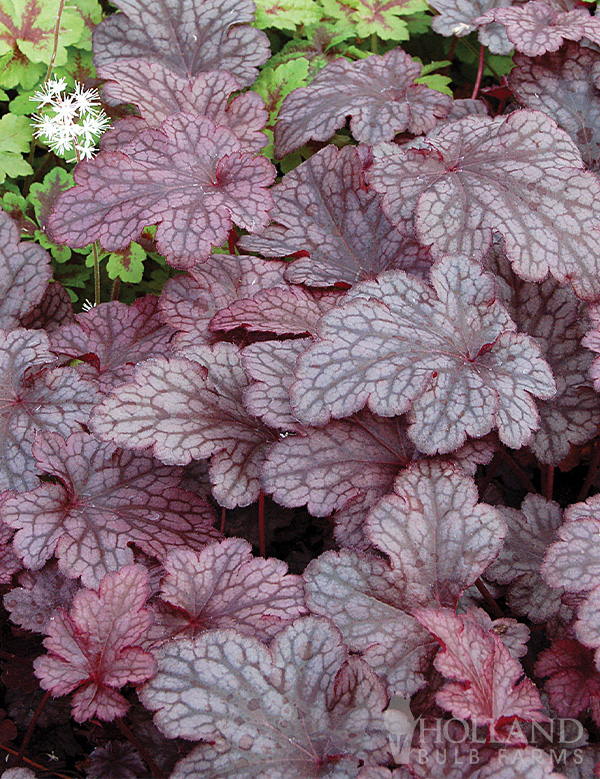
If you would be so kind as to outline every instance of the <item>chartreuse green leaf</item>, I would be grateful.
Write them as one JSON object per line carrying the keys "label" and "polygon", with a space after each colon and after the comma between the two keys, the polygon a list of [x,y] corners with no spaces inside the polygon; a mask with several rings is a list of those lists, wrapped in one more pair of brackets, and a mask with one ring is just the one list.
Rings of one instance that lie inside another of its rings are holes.
{"label": "chartreuse green leaf", "polygon": [[[43,182],[32,184],[28,197],[29,201],[33,207],[38,224],[43,228],[55,202],[59,195],[74,185],[72,174],[57,166],[45,176]],[[49,239],[42,228],[35,232],[35,237],[38,242],[51,253],[55,261],[62,264],[68,261],[71,257],[71,250],[66,246],[58,246]]]}
{"label": "chartreuse green leaf", "polygon": [[265,29],[271,27],[283,30],[294,32],[298,26],[318,23],[322,18],[324,11],[320,3],[315,0],[257,0],[257,10],[254,25],[260,29]]}
{"label": "chartreuse green leaf", "polygon": [[24,117],[15,116],[7,113],[0,120],[0,183],[4,181],[7,176],[12,177],[25,176],[33,173],[33,169],[24,158],[21,154],[28,151],[32,136],[32,132],[29,121]]}
{"label": "chartreuse green leaf", "polygon": [[428,4],[423,0],[324,0],[324,5],[327,13],[337,19],[344,19],[350,22],[355,28],[357,36],[363,38],[372,35],[377,35],[383,40],[401,41],[409,38],[408,26],[406,21],[400,17],[407,16],[428,10]]}
{"label": "chartreuse green leaf", "polygon": [[146,253],[142,247],[136,242],[132,242],[128,248],[119,252],[112,253],[108,256],[107,267],[108,277],[112,279],[120,278],[123,282],[138,283],[142,280],[144,269],[144,261],[146,258]]}

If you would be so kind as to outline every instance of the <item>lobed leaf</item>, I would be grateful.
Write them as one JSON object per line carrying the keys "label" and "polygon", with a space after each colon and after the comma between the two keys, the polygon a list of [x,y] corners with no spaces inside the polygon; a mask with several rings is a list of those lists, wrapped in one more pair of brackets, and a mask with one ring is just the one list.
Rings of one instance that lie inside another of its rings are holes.
{"label": "lobed leaf", "polygon": [[251,545],[243,539],[230,538],[218,543],[210,544],[198,553],[190,549],[171,550],[163,564],[167,574],[161,586],[161,599],[168,605],[156,612],[157,629],[162,633],[161,641],[172,638],[193,637],[204,631],[220,628],[232,628],[245,635],[257,637],[266,642],[297,617],[306,614],[301,577],[287,574],[287,565],[280,560],[253,557]]}
{"label": "lobed leaf", "polygon": [[6,212],[0,210],[0,327],[7,331],[18,327],[21,319],[32,313],[34,309],[41,301],[52,274],[49,255],[41,246],[30,242],[19,242],[20,234],[17,226]]}
{"label": "lobed leaf", "polygon": [[383,206],[391,221],[408,234],[414,233],[436,258],[448,254],[481,259],[490,247],[494,230],[504,238],[506,254],[516,274],[528,281],[541,281],[549,272],[561,283],[571,282],[578,296],[593,301],[600,293],[600,265],[596,259],[600,251],[600,186],[592,173],[585,172],[578,149],[566,133],[558,128],[552,119],[537,111],[522,110],[494,119],[471,116],[444,126],[416,147],[382,145],[375,150],[375,163],[368,176],[374,189],[384,195]]}
{"label": "lobed leaf", "polygon": [[413,239],[403,237],[389,222],[381,208],[381,198],[365,188],[365,161],[356,147],[346,147],[340,151],[329,145],[284,176],[282,182],[273,188],[274,207],[270,214],[274,223],[259,236],[243,236],[240,242],[241,248],[273,257],[307,253],[307,257],[295,259],[285,270],[285,278],[292,283],[306,283],[313,286],[330,286],[340,282],[347,284],[376,277],[383,270],[397,267],[423,274],[429,270],[431,258]]}
{"label": "lobed leaf", "polygon": [[593,496],[583,503],[577,503],[568,507],[564,514],[564,524],[558,529],[557,538],[547,551],[541,570],[543,578],[553,588],[564,588],[567,592],[582,593],[592,590],[600,584],[600,549],[596,543],[600,529],[600,496]]}
{"label": "lobed leaf", "polygon": [[75,690],[72,700],[72,716],[79,723],[94,717],[109,721],[124,715],[129,707],[127,700],[117,690],[127,683],[139,684],[152,676],[156,669],[156,663],[152,655],[142,650],[139,644],[151,623],[150,613],[144,606],[148,593],[148,574],[143,566],[132,565],[105,576],[98,591],[82,590],[75,595],[70,613],[58,609],[48,628],[48,636],[43,643],[50,654],[35,658],[34,669],[42,688],[51,692],[54,697],[65,695]]}
{"label": "lobed leaf", "polygon": [[451,258],[440,261],[431,271],[433,288],[399,270],[382,274],[377,281],[360,284],[348,293],[348,302],[340,304],[321,319],[319,328],[320,340],[298,359],[296,373],[298,380],[290,388],[293,411],[301,422],[321,426],[331,417],[346,417],[365,406],[381,416],[395,416],[412,408],[412,422],[408,435],[420,450],[430,454],[450,452],[460,447],[468,436],[481,437],[497,426],[501,440],[516,449],[528,441],[539,423],[533,397],[549,398],[555,394],[554,380],[533,339],[514,333],[515,326],[505,309],[496,299],[494,280],[474,264]]}
{"label": "lobed leaf", "polygon": [[464,37],[479,27],[478,32],[479,42],[488,48],[491,53],[503,55],[509,54],[513,47],[501,25],[493,22],[476,26],[475,20],[491,9],[510,5],[510,0],[434,0],[428,4],[440,13],[432,19],[432,27],[434,31],[447,37],[451,36]]}
{"label": "lobed leaf", "polygon": [[265,34],[249,26],[254,18],[255,4],[249,0],[118,0],[115,5],[124,13],[111,15],[95,28],[93,38],[95,67],[99,68],[124,58],[139,58],[158,63],[183,76],[192,77],[202,72],[220,69],[233,73],[244,87],[255,81],[258,66],[262,65],[270,56],[268,40]]}
{"label": "lobed leaf", "polygon": [[115,63],[100,67],[98,77],[107,80],[103,87],[103,99],[113,105],[124,103],[135,104],[142,118],[127,118],[118,122],[102,139],[102,149],[116,151],[147,127],[159,127],[164,120],[178,112],[206,116],[216,124],[230,128],[247,150],[258,151],[267,144],[267,136],[260,131],[265,127],[268,116],[262,100],[254,91],[239,95],[231,100],[231,96],[242,86],[236,77],[224,70],[216,70],[198,74],[193,78],[180,75],[159,62],[151,62],[141,59],[120,59]]}
{"label": "lobed leaf", "polygon": [[126,248],[131,241],[139,237],[147,224],[159,223],[156,233],[157,248],[174,266],[186,268],[209,257],[212,247],[224,243],[234,220],[243,228],[253,232],[266,226],[272,201],[265,188],[275,179],[275,169],[264,157],[254,158],[244,147],[231,130],[216,125],[206,117],[180,113],[166,119],[159,129],[151,128],[141,132],[127,145],[117,152],[105,152],[79,165],[74,173],[77,186],[61,195],[47,224],[47,232],[53,241],[80,248],[98,239],[104,248],[112,251]]}
{"label": "lobed leaf", "polygon": [[309,85],[295,90],[283,100],[275,129],[275,154],[279,159],[302,146],[309,140],[328,141],[345,122],[350,115],[350,130],[357,141],[370,144],[393,139],[395,134],[407,130],[414,134],[426,133],[434,127],[438,119],[446,116],[450,109],[452,98],[415,81],[421,74],[421,66],[399,47],[381,56],[375,55],[353,62],[340,58],[326,65]]}
{"label": "lobed leaf", "polygon": [[117,301],[100,304],[77,316],[77,323],[64,325],[52,334],[51,345],[53,353],[73,359],[83,359],[90,364],[103,392],[107,392],[114,387],[133,379],[135,365],[151,357],[168,356],[170,352],[170,342],[175,331],[158,320],[158,298],[150,295],[136,300],[129,306]]}
{"label": "lobed leaf", "polygon": [[75,317],[70,297],[64,286],[58,282],[52,282],[46,286],[44,294],[39,304],[32,309],[29,313],[22,318],[21,325],[28,329],[45,329],[48,333],[52,332],[62,325],[72,323]]}
{"label": "lobed leaf", "polygon": [[96,587],[105,574],[133,562],[131,542],[150,555],[163,559],[173,545],[199,549],[221,535],[212,527],[214,513],[209,504],[192,492],[180,488],[182,471],[158,463],[148,455],[116,450],[114,446],[105,444],[82,432],[74,432],[65,440],[57,434],[38,435],[33,451],[40,471],[55,478],[31,491],[9,498],[0,509],[3,522],[17,530],[13,544],[29,568],[38,569],[55,553],[61,570],[67,576],[82,579],[83,585]]}
{"label": "lobed leaf", "polygon": [[240,363],[240,349],[234,345],[222,343],[212,347],[191,347],[170,360],[160,359],[149,360],[137,367],[134,382],[120,386],[111,392],[96,409],[89,426],[100,438],[131,449],[146,449],[150,447],[156,457],[166,463],[184,465],[195,459],[212,457],[209,473],[214,495],[221,505],[231,508],[252,503],[260,494],[259,469],[275,434],[244,409],[241,396],[248,381]]}
{"label": "lobed leaf", "polygon": [[155,722],[165,735],[212,742],[200,745],[176,767],[172,777],[231,777],[243,775],[249,779],[286,779],[323,776],[323,768],[332,765],[333,771],[326,774],[334,779],[357,776],[360,759],[371,765],[387,758],[381,713],[387,700],[381,682],[359,658],[350,658],[339,633],[327,620],[308,617],[299,619],[279,633],[269,647],[254,638],[225,630],[211,631],[192,640],[186,639],[166,644],[159,657],[159,673],[139,692],[144,706],[156,711]]}
{"label": "lobed leaf", "polygon": [[54,563],[50,563],[37,572],[23,571],[18,578],[19,586],[11,589],[3,598],[3,605],[10,614],[11,621],[24,629],[39,633],[46,634],[52,613],[57,608],[69,609],[74,595],[79,588],[79,583],[62,575]]}

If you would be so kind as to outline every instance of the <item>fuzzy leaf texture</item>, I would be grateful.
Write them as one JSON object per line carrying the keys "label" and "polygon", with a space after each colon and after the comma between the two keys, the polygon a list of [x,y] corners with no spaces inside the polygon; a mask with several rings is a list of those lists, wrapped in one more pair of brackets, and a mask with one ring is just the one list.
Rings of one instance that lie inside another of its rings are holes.
{"label": "fuzzy leaf texture", "polygon": [[139,58],[158,63],[183,76],[192,77],[201,72],[221,69],[233,73],[245,87],[256,79],[258,65],[262,65],[270,55],[267,35],[249,26],[254,18],[255,4],[250,0],[165,0],[117,0],[115,5],[124,13],[111,15],[96,27],[93,38],[94,63],[97,68],[125,58]]}
{"label": "fuzzy leaf texture", "polygon": [[382,212],[380,195],[367,191],[365,184],[365,161],[356,147],[346,147],[341,150],[328,146],[284,176],[282,182],[271,190],[274,202],[271,218],[273,222],[260,236],[243,236],[239,247],[271,257],[280,257],[300,252],[309,254],[295,260],[285,268],[285,278],[292,283],[305,283],[312,286],[330,286],[340,282],[347,284],[374,278],[385,269],[398,268],[424,274],[432,264],[428,252],[411,239],[401,236]]}
{"label": "fuzzy leaf texture", "polygon": [[460,447],[468,436],[481,437],[497,426],[502,441],[515,449],[526,443],[540,423],[532,396],[548,398],[555,394],[554,379],[534,340],[514,332],[516,328],[503,305],[497,301],[493,276],[483,273],[477,265],[458,259],[441,260],[431,271],[433,288],[399,270],[382,274],[377,281],[359,284],[348,293],[348,302],[339,305],[321,319],[319,330],[320,340],[298,359],[296,370],[297,381],[290,388],[293,410],[301,422],[322,426],[332,417],[346,417],[366,406],[377,415],[392,416],[413,409],[409,437],[421,451],[431,454],[450,452]]}
{"label": "fuzzy leaf texture", "polygon": [[55,478],[55,483],[45,482],[34,490],[8,499],[0,509],[0,517],[11,527],[18,530],[14,540],[15,547],[30,568],[39,569],[53,554],[57,555],[62,573],[73,578],[80,577],[85,586],[96,587],[105,574],[133,561],[132,542],[148,554],[164,559],[169,549],[176,545],[196,549],[221,536],[212,526],[214,515],[210,505],[194,493],[180,488],[182,474],[180,469],[160,464],[146,454],[115,450],[114,445],[101,443],[84,432],[75,432],[66,440],[55,434],[40,435],[33,446],[38,470]]}
{"label": "fuzzy leaf texture", "polygon": [[140,236],[146,224],[158,223],[156,234],[157,247],[173,266],[186,268],[210,256],[212,247],[224,242],[234,221],[252,233],[266,226],[273,200],[265,188],[275,179],[275,169],[264,157],[254,158],[231,131],[215,124],[209,118],[179,113],[166,119],[159,129],[146,129],[118,152],[105,152],[77,166],[74,176],[77,186],[61,195],[48,222],[47,231],[53,241],[80,248],[98,239],[103,248],[111,251],[123,249]]}
{"label": "fuzzy leaf texture", "polygon": [[34,309],[41,301],[52,274],[49,255],[41,246],[28,242],[19,242],[19,230],[17,226],[6,212],[0,210],[0,327],[4,330],[8,331],[18,327],[22,318],[32,313]]}
{"label": "fuzzy leaf texture", "polygon": [[416,614],[417,619],[435,636],[442,646],[435,660],[435,666],[446,678],[456,680],[446,683],[436,695],[437,703],[451,712],[453,717],[470,720],[477,726],[487,726],[496,741],[509,743],[518,736],[511,735],[509,723],[517,719],[542,722],[548,718],[542,713],[543,705],[535,686],[528,678],[522,679],[523,670],[519,662],[513,658],[499,637],[484,630],[472,614],[455,615],[450,609],[424,609]]}
{"label": "fuzzy leaf texture", "polygon": [[180,779],[194,775],[210,779],[243,776],[249,779],[316,779],[323,776],[323,768],[331,764],[335,772],[326,771],[329,777],[356,777],[360,759],[371,765],[386,759],[387,751],[381,712],[387,703],[383,685],[362,660],[349,657],[339,633],[327,620],[308,617],[299,619],[279,633],[268,648],[256,639],[223,630],[212,631],[193,640],[182,640],[166,645],[159,657],[159,672],[140,692],[143,705],[156,712],[155,722],[166,736],[217,742],[213,745],[200,745],[176,767],[170,779]]}
{"label": "fuzzy leaf texture", "polygon": [[151,624],[151,617],[144,605],[148,594],[148,574],[143,566],[133,565],[107,575],[100,584],[99,591],[83,590],[76,593],[70,613],[59,608],[50,624],[44,644],[49,653],[34,660],[34,669],[43,689],[49,690],[55,698],[75,691],[72,700],[72,715],[78,723],[94,717],[107,721],[124,715],[129,707],[128,701],[117,691],[127,683],[138,684],[152,676],[156,669],[156,663],[152,655],[142,650],[139,644]]}
{"label": "fuzzy leaf texture", "polygon": [[265,127],[268,116],[262,100],[255,92],[247,92],[230,100],[232,94],[240,89],[241,84],[233,75],[223,70],[201,73],[190,79],[175,73],[160,63],[131,59],[125,59],[99,69],[99,77],[108,80],[103,89],[103,98],[112,105],[131,103],[138,108],[141,118],[127,118],[117,123],[110,132],[102,137],[102,150],[117,150],[143,129],[149,126],[158,127],[170,115],[181,112],[206,116],[215,123],[230,128],[248,150],[259,151],[267,142],[267,136],[260,131]]}
{"label": "fuzzy leaf texture", "polygon": [[50,352],[48,336],[43,332],[18,328],[9,333],[0,330],[0,491],[4,489],[28,490],[38,485],[32,448],[36,432],[54,432],[66,437],[75,428],[87,423],[91,410],[100,399],[100,393],[93,382],[80,376],[74,368],[51,368],[56,359]]}
{"label": "fuzzy leaf texture", "polygon": [[498,118],[471,117],[448,124],[413,148],[383,144],[375,149],[375,164],[369,176],[373,188],[384,195],[383,206],[391,221],[402,231],[416,236],[436,258],[450,254],[482,259],[491,245],[494,230],[504,238],[506,254],[516,274],[528,281],[540,281],[550,272],[562,285],[570,281],[579,297],[592,301],[600,296],[600,185],[592,173],[584,172],[580,153],[566,132],[558,128],[553,120],[540,112],[523,110]]}
{"label": "fuzzy leaf texture", "polygon": [[275,434],[256,418],[249,415],[242,403],[242,392],[249,382],[240,363],[241,357],[239,347],[224,343],[209,347],[191,347],[170,360],[158,359],[145,362],[136,369],[134,382],[117,387],[97,408],[90,424],[95,434],[101,438],[125,447],[139,450],[151,447],[155,456],[166,463],[184,465],[195,459],[212,457],[209,474],[214,495],[221,505],[231,508],[252,503],[260,493],[259,472],[269,443],[275,440]]}
{"label": "fuzzy leaf texture", "polygon": [[407,130],[414,134],[428,133],[440,119],[448,115],[452,98],[415,82],[421,72],[421,66],[399,47],[381,56],[375,55],[353,62],[340,58],[327,65],[309,85],[295,90],[283,100],[275,130],[275,156],[280,158],[304,145],[309,140],[328,141],[337,129],[343,126],[347,116],[351,116],[350,129],[356,141],[372,144],[393,139],[396,133]]}

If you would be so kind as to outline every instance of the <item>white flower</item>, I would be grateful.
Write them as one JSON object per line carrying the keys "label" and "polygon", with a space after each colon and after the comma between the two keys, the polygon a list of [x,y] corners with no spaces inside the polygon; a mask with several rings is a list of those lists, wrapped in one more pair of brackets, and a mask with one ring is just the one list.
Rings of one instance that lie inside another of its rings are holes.
{"label": "white flower", "polygon": [[75,82],[74,90],[72,94],[72,98],[79,112],[84,113],[96,108],[100,105],[99,93],[94,89],[84,90],[83,86],[80,82]]}
{"label": "white flower", "polygon": [[40,108],[51,105],[56,105],[58,96],[66,89],[67,83],[65,78],[54,78],[43,85],[41,89],[34,93],[29,99],[31,101],[37,102]]}

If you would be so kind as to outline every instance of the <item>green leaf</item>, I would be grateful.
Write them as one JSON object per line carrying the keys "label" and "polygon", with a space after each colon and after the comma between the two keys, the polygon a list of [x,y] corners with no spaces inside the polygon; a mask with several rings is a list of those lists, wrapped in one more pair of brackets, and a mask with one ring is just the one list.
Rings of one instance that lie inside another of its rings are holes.
{"label": "green leaf", "polygon": [[282,101],[291,91],[308,83],[308,77],[309,65],[308,60],[302,57],[274,67],[266,66],[260,73],[258,78],[253,87],[253,91],[257,92],[262,97],[269,112],[269,119],[268,126],[272,127],[276,120]]}
{"label": "green leaf", "polygon": [[60,167],[56,167],[44,177],[43,182],[32,184],[29,192],[28,199],[33,206],[38,223],[42,226],[44,226],[54,204],[61,193],[74,186],[73,175]]}
{"label": "green leaf", "polygon": [[59,246],[50,241],[46,234],[40,230],[36,230],[34,236],[37,242],[44,248],[49,251],[56,262],[60,264],[63,264],[70,260],[72,253],[70,248],[66,246]]}
{"label": "green leaf", "polygon": [[315,0],[256,0],[257,7],[254,25],[260,29],[273,28],[294,32],[298,26],[315,24],[321,20],[323,13],[323,7]]}
{"label": "green leaf", "polygon": [[0,183],[4,181],[7,176],[14,178],[20,176],[25,176],[33,173],[33,169],[27,161],[22,157],[22,153],[29,151],[30,144],[32,137],[32,130],[28,118],[5,114],[0,120]]}
{"label": "green leaf", "polygon": [[409,35],[407,23],[401,17],[428,10],[428,3],[424,0],[323,0],[326,13],[337,19],[344,19],[352,24],[356,30],[356,34],[363,39],[375,34],[383,40],[399,41],[408,39]]}
{"label": "green leaf", "polygon": [[453,93],[449,86],[452,80],[451,78],[440,74],[429,74],[431,75],[422,76],[414,80],[418,84],[423,84],[430,88],[451,96],[452,98]]}
{"label": "green leaf", "polygon": [[107,270],[109,278],[113,280],[119,278],[124,282],[135,283],[139,283],[142,279],[144,271],[144,262],[146,258],[146,252],[139,244],[132,242],[128,248],[119,252],[111,253],[108,258],[107,265]]}
{"label": "green leaf", "polygon": [[[443,68],[450,67],[452,63],[450,60],[442,60],[440,61],[436,61],[426,64],[422,64],[421,77],[427,76],[427,75]],[[421,62],[420,58],[416,57],[413,57],[414,61]]]}

